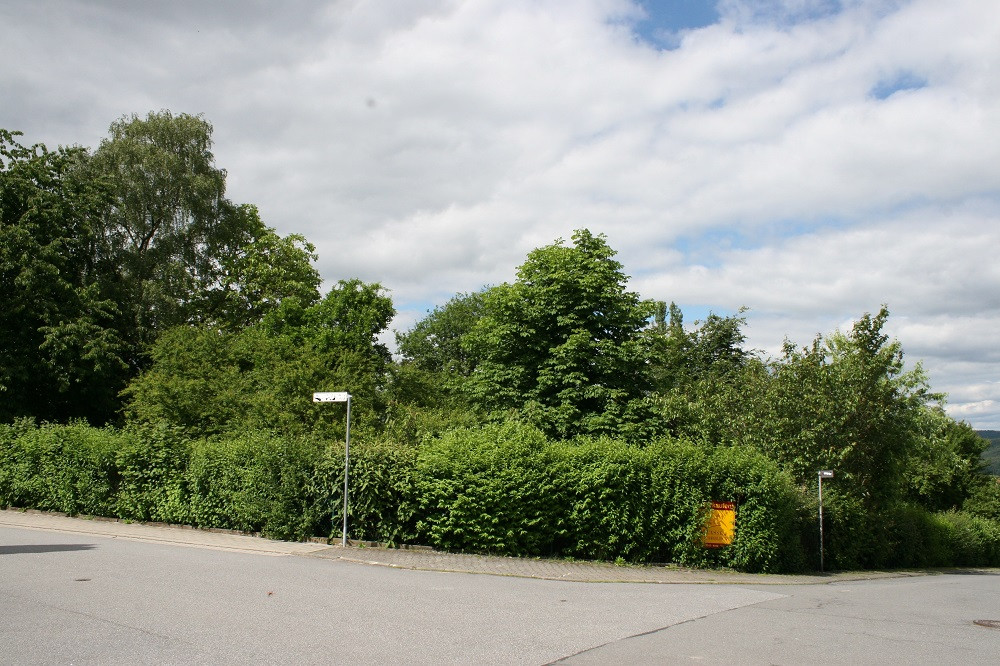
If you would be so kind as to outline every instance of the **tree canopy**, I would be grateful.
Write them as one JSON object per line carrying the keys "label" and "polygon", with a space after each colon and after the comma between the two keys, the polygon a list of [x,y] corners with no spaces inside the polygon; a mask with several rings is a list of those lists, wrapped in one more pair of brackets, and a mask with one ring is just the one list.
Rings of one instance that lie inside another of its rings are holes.
{"label": "tree canopy", "polygon": [[392,304],[379,285],[352,280],[340,282],[321,300],[304,308],[297,299],[288,299],[256,325],[235,331],[204,324],[171,327],[152,345],[150,369],[132,381],[125,392],[130,420],[142,423],[167,423],[192,434],[216,434],[232,430],[261,429],[298,434],[341,433],[344,423],[308,400],[313,391],[348,387],[357,400],[356,419],[373,428],[379,421],[390,355],[377,336],[385,330],[394,313]]}
{"label": "tree canopy", "polygon": [[517,409],[525,411],[547,431],[566,437],[577,433],[609,431],[629,401],[642,395],[648,386],[640,334],[652,312],[651,305],[626,289],[627,278],[603,235],[593,235],[588,229],[574,232],[571,246],[560,242],[532,251],[518,270],[516,282],[491,288],[484,296],[484,314],[464,342],[478,359],[469,387],[477,402],[492,409]]}
{"label": "tree canopy", "polygon": [[28,416],[58,420],[81,417],[100,423],[114,419],[121,408],[120,390],[149,366],[149,350],[158,336],[173,326],[202,323],[238,329],[255,324],[289,296],[310,307],[319,297],[314,248],[301,235],[280,236],[261,221],[254,205],[236,205],[225,198],[225,171],[215,166],[211,148],[212,126],[201,117],[163,112],[122,118],[111,125],[110,135],[93,154],[81,146],[50,151],[41,145],[23,146],[17,133],[0,130],[0,296],[8,306],[0,323],[0,346],[6,359],[0,370],[0,419]]}
{"label": "tree canopy", "polygon": [[121,306],[107,291],[98,250],[102,242],[100,219],[111,197],[104,183],[86,176],[91,157],[83,148],[62,148],[51,152],[41,145],[25,146],[18,141],[19,134],[0,129],[0,302],[4,302],[0,325],[0,420],[27,415],[59,419],[97,414],[104,418],[115,410],[115,386],[120,387],[125,374],[127,356],[122,332],[114,326],[121,316]]}

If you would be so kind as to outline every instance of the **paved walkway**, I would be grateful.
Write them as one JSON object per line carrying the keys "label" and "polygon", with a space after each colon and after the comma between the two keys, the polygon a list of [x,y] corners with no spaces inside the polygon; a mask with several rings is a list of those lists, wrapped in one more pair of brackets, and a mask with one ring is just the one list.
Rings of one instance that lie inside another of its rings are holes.
{"label": "paved walkway", "polygon": [[111,519],[68,517],[62,514],[0,509],[0,527],[11,527],[168,543],[184,546],[281,556],[303,556],[342,560],[366,564],[409,569],[510,576],[584,582],[700,583],[705,584],[808,584],[916,575],[921,572],[854,572],[819,575],[780,575],[748,574],[719,570],[698,570],[667,566],[618,566],[604,563],[470,555],[439,552],[427,549],[395,549],[353,546],[328,545],[324,543],[276,541],[225,530],[205,530],[182,526],[125,522]]}

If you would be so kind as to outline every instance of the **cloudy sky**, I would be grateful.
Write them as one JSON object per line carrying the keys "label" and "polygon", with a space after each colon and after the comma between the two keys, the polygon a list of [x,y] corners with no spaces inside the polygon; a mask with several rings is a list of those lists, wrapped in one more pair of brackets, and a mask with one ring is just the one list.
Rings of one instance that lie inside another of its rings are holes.
{"label": "cloudy sky", "polygon": [[607,235],[641,296],[678,303],[689,320],[748,307],[748,343],[766,354],[776,354],[786,336],[801,346],[887,304],[892,314],[888,331],[902,342],[908,362],[923,361],[935,389],[949,393],[949,413],[980,428],[1000,429],[1000,22],[984,0],[446,0],[137,1],[0,0],[0,126],[25,132],[24,141],[97,147],[113,119],[160,109],[204,115],[214,126],[216,163],[227,170],[229,198],[258,205],[266,222],[283,233],[302,232],[318,246],[320,270],[327,281],[355,276],[387,286],[400,313],[394,326],[404,330],[431,307],[458,293],[511,279],[528,251],[585,227]]}

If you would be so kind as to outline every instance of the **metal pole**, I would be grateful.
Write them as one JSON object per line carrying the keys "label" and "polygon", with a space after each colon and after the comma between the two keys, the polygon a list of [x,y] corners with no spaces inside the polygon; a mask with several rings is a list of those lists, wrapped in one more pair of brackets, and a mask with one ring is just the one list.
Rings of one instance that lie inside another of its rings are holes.
{"label": "metal pole", "polygon": [[348,484],[349,462],[350,428],[351,398],[348,394],[347,401],[347,420],[345,444],[344,481],[343,517],[342,540],[342,547],[347,547],[348,497]]}
{"label": "metal pole", "polygon": [[819,535],[820,572],[823,572],[824,568],[824,550],[823,527],[823,514],[822,491],[822,474],[818,474],[819,516]]}

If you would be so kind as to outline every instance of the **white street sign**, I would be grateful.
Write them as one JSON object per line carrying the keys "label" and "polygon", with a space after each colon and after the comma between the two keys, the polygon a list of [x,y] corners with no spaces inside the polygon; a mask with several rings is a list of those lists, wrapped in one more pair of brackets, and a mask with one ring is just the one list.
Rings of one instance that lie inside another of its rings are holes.
{"label": "white street sign", "polygon": [[348,402],[351,396],[348,392],[313,392],[313,402]]}

